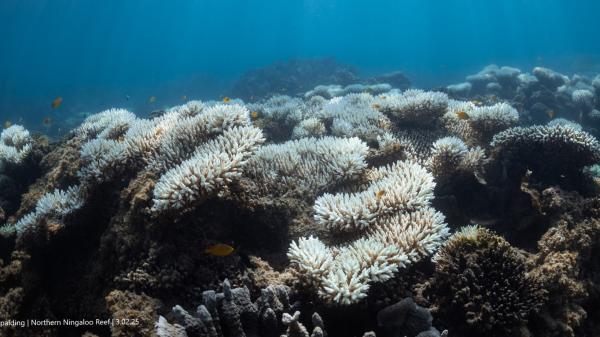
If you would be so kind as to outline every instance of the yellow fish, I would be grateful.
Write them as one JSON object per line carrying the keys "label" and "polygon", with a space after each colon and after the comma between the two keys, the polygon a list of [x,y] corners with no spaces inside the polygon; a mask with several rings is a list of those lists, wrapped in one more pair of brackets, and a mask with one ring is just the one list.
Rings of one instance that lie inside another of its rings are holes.
{"label": "yellow fish", "polygon": [[205,249],[204,252],[209,255],[223,257],[230,255],[235,249],[232,247],[226,244],[219,243],[210,246]]}
{"label": "yellow fish", "polygon": [[149,103],[155,103],[157,98],[155,96],[151,96],[150,98],[149,96]]}
{"label": "yellow fish", "polygon": [[183,95],[180,97],[182,101],[187,101],[187,99],[188,99],[186,95]]}
{"label": "yellow fish", "polygon": [[259,113],[256,111],[252,111],[250,114],[251,118],[255,120],[256,119],[259,117]]}
{"label": "yellow fish", "polygon": [[58,97],[56,98],[52,101],[51,106],[53,109],[56,108],[58,108],[61,104],[63,100],[63,98],[62,97]]}
{"label": "yellow fish", "polygon": [[3,125],[5,129],[10,128],[12,126],[12,122],[10,121],[5,121]]}
{"label": "yellow fish", "polygon": [[225,103],[229,103],[231,99],[228,97],[224,97],[222,101]]}
{"label": "yellow fish", "polygon": [[469,115],[464,111],[461,110],[456,112],[457,118],[461,120],[465,120],[469,119]]}
{"label": "yellow fish", "polygon": [[385,195],[385,191],[384,190],[380,190],[376,192],[375,195],[377,201],[381,200],[381,198]]}
{"label": "yellow fish", "polygon": [[556,112],[553,110],[549,110],[546,112],[548,117],[551,119],[552,119],[556,116]]}
{"label": "yellow fish", "polygon": [[379,104],[376,103],[371,106],[375,109],[380,109],[381,108],[380,104]]}

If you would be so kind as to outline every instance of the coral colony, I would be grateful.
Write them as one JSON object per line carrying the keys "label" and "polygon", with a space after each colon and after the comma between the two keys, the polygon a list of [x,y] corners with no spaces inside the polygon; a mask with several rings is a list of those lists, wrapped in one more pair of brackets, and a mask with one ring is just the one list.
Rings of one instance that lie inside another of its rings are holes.
{"label": "coral colony", "polygon": [[[385,83],[322,85],[295,97],[277,95],[246,103],[241,100],[189,102],[147,120],[123,109],[112,109],[91,115],[59,143],[50,144],[15,124],[0,134],[0,157],[3,186],[15,186],[2,200],[2,235],[13,246],[0,266],[0,313],[2,320],[17,320],[7,327],[15,337],[24,334],[17,321],[23,319],[104,317],[110,326],[84,326],[80,333],[119,336],[287,336],[292,337],[363,336],[591,336],[598,331],[600,272],[600,213],[599,182],[594,165],[600,164],[600,144],[594,135],[600,126],[600,78],[569,77],[545,68],[534,68],[531,74],[509,67],[490,66],[443,91],[404,90]],[[19,171],[38,172],[36,181],[22,181]],[[62,331],[60,325],[48,327],[47,336],[59,336]],[[205,247],[216,244],[228,248],[217,254]]]}

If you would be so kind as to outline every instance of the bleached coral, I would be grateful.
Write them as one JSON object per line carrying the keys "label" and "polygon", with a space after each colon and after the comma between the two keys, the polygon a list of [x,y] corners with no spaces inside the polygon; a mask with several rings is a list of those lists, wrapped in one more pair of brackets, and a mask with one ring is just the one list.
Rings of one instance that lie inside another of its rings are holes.
{"label": "bleached coral", "polygon": [[322,109],[316,113],[316,117],[326,120],[331,120],[331,131],[333,136],[347,137],[351,137],[355,136],[368,141],[374,141],[379,136],[390,129],[391,123],[388,118],[376,109],[375,99],[370,94],[362,93],[360,94],[351,94],[341,97],[337,97],[332,99],[323,105]]}
{"label": "bleached coral", "polygon": [[489,106],[477,106],[470,102],[455,101],[451,100],[449,106],[447,113],[443,116],[444,127],[451,133],[459,137],[463,140],[471,145],[483,145],[488,143],[495,134],[517,124],[519,120],[519,112],[507,103],[499,103]]}
{"label": "bleached coral", "polygon": [[35,230],[35,226],[41,218],[51,218],[60,221],[65,216],[82,207],[84,202],[84,192],[80,186],[71,186],[65,190],[57,189],[42,196],[38,201],[34,210],[21,218],[13,227],[18,236],[29,230]]}
{"label": "bleached coral", "polygon": [[482,164],[485,154],[481,148],[477,147],[470,149],[467,146],[462,140],[456,137],[446,137],[440,139],[433,144],[432,149],[432,153],[427,163],[427,167],[437,179],[442,179],[450,177],[459,172],[473,172]]}
{"label": "bleached coral", "polygon": [[353,231],[365,229],[371,226],[383,217],[394,213],[412,211],[426,205],[433,197],[433,189],[434,185],[432,176],[417,164],[409,162],[399,162],[390,166],[377,169],[378,173],[371,173],[378,178],[365,190],[354,194],[340,193],[335,195],[326,193],[317,199],[314,206],[316,223],[337,231]]}
{"label": "bleached coral", "polygon": [[325,125],[322,121],[315,117],[311,117],[300,122],[293,130],[292,138],[296,139],[301,138],[321,136],[325,134],[327,130],[326,129]]}
{"label": "bleached coral", "polygon": [[162,133],[156,144],[151,157],[147,159],[149,168],[157,172],[163,172],[171,168],[175,165],[189,158],[199,144],[234,127],[250,125],[249,112],[247,108],[243,106],[235,104],[218,104],[205,109],[200,113],[193,115],[179,113],[177,118],[171,118],[159,121],[156,129]]}
{"label": "bleached coral", "polygon": [[84,144],[80,152],[82,167],[78,172],[78,176],[82,183],[100,183],[111,179],[119,175],[126,166],[128,158],[125,143],[113,140],[101,138],[96,138]]}
{"label": "bleached coral", "polygon": [[561,125],[570,127],[578,131],[580,131],[583,129],[581,125],[573,121],[568,120],[563,118],[557,118],[548,122],[547,125],[550,126]]}
{"label": "bleached coral", "polygon": [[418,164],[407,162],[399,162],[393,165],[374,170],[367,175],[371,183],[364,191],[350,194],[325,195],[317,200],[315,207],[317,222],[330,228],[335,231],[364,231],[362,237],[345,245],[328,247],[315,237],[301,238],[296,242],[292,242],[288,255],[292,264],[302,279],[317,290],[320,297],[330,304],[348,305],[359,302],[365,298],[372,282],[383,282],[389,280],[401,268],[426,256],[432,255],[448,234],[443,215],[430,207],[429,202],[433,195],[433,177]]}
{"label": "bleached coral", "polygon": [[259,129],[252,127],[236,127],[226,131],[218,137],[199,146],[195,151],[192,157],[169,170],[158,180],[153,191],[153,202],[152,211],[157,212],[163,212],[169,210],[177,210],[184,211],[189,210],[206,199],[213,196],[224,196],[228,191],[228,186],[240,177],[248,160],[264,140],[262,133]]}
{"label": "bleached coral", "polygon": [[0,163],[5,162],[15,164],[20,164],[31,152],[33,144],[33,140],[28,130],[26,130],[22,125],[13,125],[1,132],[0,137]]}
{"label": "bleached coral", "polygon": [[423,125],[428,125],[444,115],[448,106],[448,97],[445,93],[437,92],[431,92],[420,90],[411,89],[399,94],[384,94],[377,97],[377,102],[382,112],[390,114],[397,118],[402,123],[413,123]]}
{"label": "bleached coral", "polygon": [[124,134],[127,130],[129,126],[136,118],[136,115],[124,109],[110,109],[87,117],[84,121],[74,132],[79,136],[86,139],[95,138],[112,139],[116,139]]}
{"label": "bleached coral", "polygon": [[315,138],[304,138],[279,144],[273,144],[261,147],[249,161],[247,166],[246,173],[265,193],[270,194],[284,193],[294,188],[316,193],[331,185],[356,178],[367,168],[365,159],[369,149],[366,144],[357,138],[346,138],[324,137],[319,139]]}
{"label": "bleached coral", "polygon": [[307,108],[301,99],[283,95],[276,95],[261,103],[251,104],[248,106],[250,110],[259,112],[264,117],[281,123],[288,126],[293,126],[302,120],[305,115],[305,111]]}
{"label": "bleached coral", "polygon": [[343,87],[339,85],[320,85],[309,91],[304,94],[305,98],[308,98],[316,96],[320,96],[328,99],[355,93],[369,93],[375,95],[383,93],[388,92],[392,90],[392,86],[386,83],[378,83],[374,84],[354,84]]}
{"label": "bleached coral", "polygon": [[577,104],[579,106],[587,110],[589,110],[593,109],[594,105],[594,93],[589,90],[581,89],[579,90],[574,90],[572,93],[572,98],[573,102]]}

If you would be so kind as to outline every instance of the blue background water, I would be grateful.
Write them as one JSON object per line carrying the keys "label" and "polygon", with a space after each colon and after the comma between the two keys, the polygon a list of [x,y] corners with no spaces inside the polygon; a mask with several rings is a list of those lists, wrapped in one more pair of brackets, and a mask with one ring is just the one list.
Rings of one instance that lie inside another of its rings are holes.
{"label": "blue background water", "polygon": [[[0,119],[16,122],[21,118],[31,127],[39,126],[43,117],[64,119],[81,112],[94,112],[113,106],[130,108],[141,114],[165,105],[178,104],[181,94],[193,98],[218,98],[226,93],[229,83],[246,70],[295,57],[331,57],[359,68],[363,74],[403,69],[416,86],[425,87],[456,82],[491,62],[530,69],[533,65],[545,65],[567,72],[594,71],[599,65],[600,1],[594,0],[445,0],[387,0],[375,1],[339,0],[201,0],[1,0],[0,5]],[[50,110],[50,101],[60,95],[65,99],[60,109]],[[156,104],[147,103],[150,96],[157,96]]]}

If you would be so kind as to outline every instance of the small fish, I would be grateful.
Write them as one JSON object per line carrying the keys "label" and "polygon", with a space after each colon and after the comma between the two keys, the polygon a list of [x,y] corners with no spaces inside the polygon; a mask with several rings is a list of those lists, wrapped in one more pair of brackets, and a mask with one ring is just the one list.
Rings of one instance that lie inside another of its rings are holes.
{"label": "small fish", "polygon": [[252,111],[250,114],[251,118],[254,120],[258,119],[259,115],[260,114],[256,111]]}
{"label": "small fish", "polygon": [[385,99],[388,97],[384,95],[383,95],[379,97],[381,97],[381,99]]}
{"label": "small fish", "polygon": [[483,103],[479,100],[472,100],[471,103],[477,106],[481,106],[482,104]]}
{"label": "small fish", "polygon": [[187,101],[188,99],[189,98],[185,95],[183,95],[179,98],[183,101]]}
{"label": "small fish", "polygon": [[58,97],[56,98],[52,101],[51,106],[53,109],[58,108],[61,104],[63,100],[63,98],[62,97]]}
{"label": "small fish", "polygon": [[490,99],[492,102],[496,102],[498,99],[499,98],[495,95],[491,95],[490,98]]}
{"label": "small fish", "polygon": [[156,102],[157,98],[155,96],[151,96],[148,101],[152,104]]}
{"label": "small fish", "polygon": [[553,110],[548,110],[546,113],[549,118],[552,119],[556,116],[556,112]]}
{"label": "small fish", "polygon": [[375,103],[371,106],[375,109],[380,109],[381,107],[381,105],[377,103]]}
{"label": "small fish", "polygon": [[7,121],[4,122],[3,126],[5,129],[9,128],[13,125],[12,122],[7,120]]}
{"label": "small fish", "polygon": [[461,120],[465,120],[469,119],[469,115],[464,111],[460,110],[462,111],[457,111],[456,114],[457,118]]}
{"label": "small fish", "polygon": [[204,252],[209,255],[216,256],[224,257],[229,255],[234,251],[233,247],[226,244],[219,243],[210,246],[205,249]]}
{"label": "small fish", "polygon": [[125,97],[126,100],[129,101],[131,97],[130,96],[126,94]]}
{"label": "small fish", "polygon": [[46,126],[48,126],[52,124],[52,118],[50,117],[45,117],[42,122],[44,122],[42,123]]}
{"label": "small fish", "polygon": [[377,201],[380,201],[381,199],[385,194],[386,193],[385,190],[380,190],[376,192],[375,195]]}
{"label": "small fish", "polygon": [[222,101],[225,103],[228,103],[232,100],[228,97],[224,97]]}

